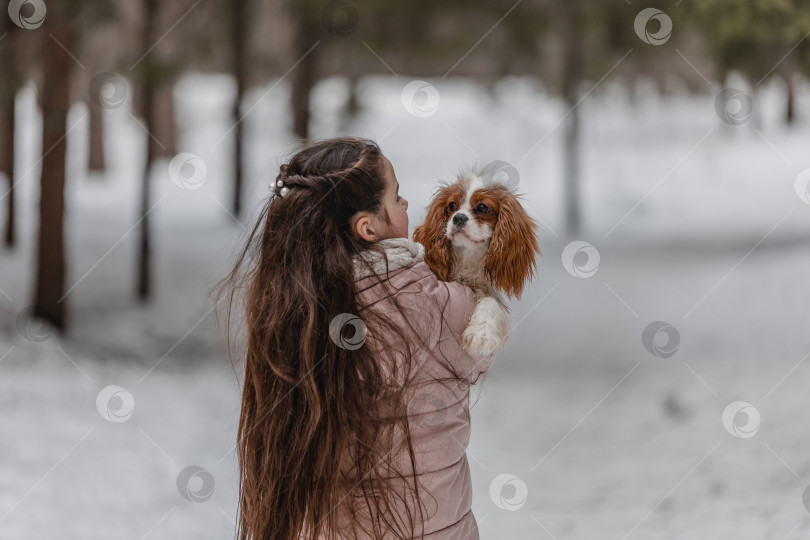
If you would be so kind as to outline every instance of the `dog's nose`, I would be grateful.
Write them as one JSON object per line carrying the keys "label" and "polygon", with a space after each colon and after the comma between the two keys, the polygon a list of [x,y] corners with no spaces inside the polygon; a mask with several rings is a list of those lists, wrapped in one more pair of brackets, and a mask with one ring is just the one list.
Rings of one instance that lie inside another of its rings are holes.
{"label": "dog's nose", "polygon": [[459,213],[454,216],[452,221],[455,226],[459,227],[463,226],[466,223],[468,219],[467,215]]}

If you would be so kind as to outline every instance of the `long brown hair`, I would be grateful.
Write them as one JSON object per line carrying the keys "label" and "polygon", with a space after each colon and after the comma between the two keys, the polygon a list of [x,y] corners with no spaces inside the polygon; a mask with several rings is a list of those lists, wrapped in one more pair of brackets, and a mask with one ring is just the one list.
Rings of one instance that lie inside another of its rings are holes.
{"label": "long brown hair", "polygon": [[[425,520],[404,395],[414,372],[409,361],[420,335],[403,317],[412,331],[405,332],[379,313],[358,304],[352,257],[363,250],[382,250],[352,233],[350,223],[356,212],[367,211],[389,222],[382,201],[385,187],[382,151],[373,140],[344,137],[311,142],[282,165],[260,214],[230,274],[219,283],[217,299],[229,288],[228,330],[236,291],[242,291],[240,314],[245,316],[244,385],[236,445],[240,470],[238,540],[297,539],[358,537],[358,526],[366,538],[414,538],[416,525]],[[395,343],[375,344],[371,336],[384,326],[396,337]],[[410,471],[397,470],[391,455],[406,450]],[[274,183],[280,179],[289,190],[283,197]],[[452,380],[468,380],[448,365]],[[380,278],[392,297],[396,293]],[[352,532],[339,531],[351,526]]]}

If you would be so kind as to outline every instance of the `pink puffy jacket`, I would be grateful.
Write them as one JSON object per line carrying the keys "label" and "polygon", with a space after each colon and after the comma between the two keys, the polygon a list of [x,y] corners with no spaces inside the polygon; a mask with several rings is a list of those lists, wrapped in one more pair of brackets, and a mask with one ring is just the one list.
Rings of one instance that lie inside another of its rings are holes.
{"label": "pink puffy jacket", "polygon": [[[426,540],[475,540],[479,538],[476,521],[471,510],[472,488],[469,465],[465,451],[470,438],[469,386],[491,367],[494,356],[471,356],[460,345],[461,335],[476,305],[472,289],[459,283],[440,281],[421,257],[416,263],[389,272],[386,283],[398,291],[395,297],[419,335],[413,341],[421,341],[426,346],[416,351],[412,358],[416,375],[409,397],[408,413],[417,475],[422,491],[421,499],[427,510],[424,531]],[[392,302],[392,298],[383,298],[390,293],[375,277],[364,277],[356,282],[360,305],[373,310],[379,310],[396,323],[400,330],[411,332]],[[454,367],[469,383],[432,382],[435,377],[450,377],[449,371],[429,351],[441,353],[440,358]],[[385,347],[389,336],[375,334],[375,328],[369,325],[366,346]],[[406,471],[411,472],[410,461],[405,454],[403,463]],[[417,536],[422,529],[417,525]]]}

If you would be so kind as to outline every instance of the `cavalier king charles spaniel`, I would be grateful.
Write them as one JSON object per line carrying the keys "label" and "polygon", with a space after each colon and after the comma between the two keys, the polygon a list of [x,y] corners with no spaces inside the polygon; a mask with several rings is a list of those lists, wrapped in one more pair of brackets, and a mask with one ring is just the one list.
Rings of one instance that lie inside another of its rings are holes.
{"label": "cavalier king charles spaniel", "polygon": [[512,323],[508,308],[501,293],[520,299],[524,286],[533,278],[536,267],[536,255],[541,255],[536,232],[537,225],[527,214],[515,194],[504,184],[478,170],[461,171],[453,184],[442,183],[429,206],[425,222],[413,231],[413,241],[421,243],[425,249],[425,260],[440,280],[460,282],[472,288],[479,301],[462,336],[462,346],[471,354],[488,355],[496,352],[505,344],[510,336]]}

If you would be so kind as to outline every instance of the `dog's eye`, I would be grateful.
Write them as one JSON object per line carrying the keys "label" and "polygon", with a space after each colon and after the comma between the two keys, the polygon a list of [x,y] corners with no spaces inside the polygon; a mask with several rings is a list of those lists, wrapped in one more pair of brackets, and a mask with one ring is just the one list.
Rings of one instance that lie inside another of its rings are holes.
{"label": "dog's eye", "polygon": [[479,203],[479,205],[477,205],[476,210],[479,213],[484,214],[488,213],[489,209],[484,203]]}
{"label": "dog's eye", "polygon": [[456,209],[456,203],[454,202],[450,202],[448,206],[449,211],[454,212]]}

